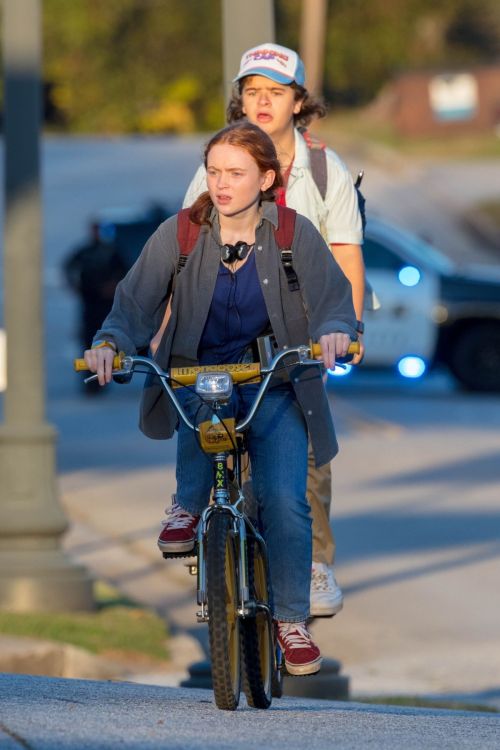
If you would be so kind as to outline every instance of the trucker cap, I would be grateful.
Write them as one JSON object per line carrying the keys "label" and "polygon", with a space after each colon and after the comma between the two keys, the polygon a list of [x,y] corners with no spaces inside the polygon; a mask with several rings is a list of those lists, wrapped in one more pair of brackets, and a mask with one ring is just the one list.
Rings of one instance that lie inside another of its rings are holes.
{"label": "trucker cap", "polygon": [[290,84],[294,82],[301,86],[305,85],[305,75],[304,64],[296,52],[288,48],[272,43],[266,43],[250,49],[243,54],[240,65],[240,69],[237,75],[233,80],[235,82],[246,76],[255,75],[260,75],[282,84]]}

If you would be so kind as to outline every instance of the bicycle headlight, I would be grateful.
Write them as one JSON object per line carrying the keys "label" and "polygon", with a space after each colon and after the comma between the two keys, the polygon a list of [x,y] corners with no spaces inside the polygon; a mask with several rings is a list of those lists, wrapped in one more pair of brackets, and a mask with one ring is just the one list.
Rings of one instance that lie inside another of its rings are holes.
{"label": "bicycle headlight", "polygon": [[195,389],[196,393],[205,398],[211,400],[226,400],[230,398],[232,392],[233,386],[232,378],[228,372],[224,372],[208,371],[209,372],[198,373],[196,380]]}

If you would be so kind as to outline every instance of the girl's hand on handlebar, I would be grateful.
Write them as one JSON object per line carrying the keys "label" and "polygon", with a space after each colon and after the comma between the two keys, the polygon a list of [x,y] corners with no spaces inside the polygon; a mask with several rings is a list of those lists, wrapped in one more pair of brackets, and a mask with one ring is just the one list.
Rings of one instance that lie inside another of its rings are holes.
{"label": "girl's hand on handlebar", "polygon": [[85,350],[84,357],[85,361],[90,371],[97,374],[99,384],[103,386],[110,382],[112,378],[113,362],[116,352],[110,346],[96,348]]}
{"label": "girl's hand on handlebar", "polygon": [[323,363],[327,369],[334,369],[336,359],[347,356],[348,348],[351,341],[350,336],[347,334],[337,332],[321,336],[319,340],[321,347]]}
{"label": "girl's hand on handlebar", "polygon": [[358,334],[358,340],[360,348],[360,352],[353,355],[350,364],[357,365],[361,363],[363,359],[365,351],[364,343],[362,334]]}

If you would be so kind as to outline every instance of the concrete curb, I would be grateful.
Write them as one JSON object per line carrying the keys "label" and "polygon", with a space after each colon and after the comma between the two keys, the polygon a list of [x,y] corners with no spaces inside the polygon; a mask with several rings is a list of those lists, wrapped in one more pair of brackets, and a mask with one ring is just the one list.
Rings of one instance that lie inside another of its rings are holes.
{"label": "concrete curb", "polygon": [[126,671],[123,667],[83,649],[68,644],[15,636],[0,635],[0,672],[70,678],[93,679],[110,679],[123,677]]}
{"label": "concrete curb", "polygon": [[136,682],[167,684],[178,684],[186,675],[187,666],[195,659],[202,659],[203,653],[197,640],[185,633],[168,638],[168,647],[172,658],[162,663],[146,663],[124,657],[116,660],[93,654],[87,650],[68,644],[34,638],[5,635],[0,635],[0,673],[27,674],[41,676],[86,679],[109,680],[130,680]]}

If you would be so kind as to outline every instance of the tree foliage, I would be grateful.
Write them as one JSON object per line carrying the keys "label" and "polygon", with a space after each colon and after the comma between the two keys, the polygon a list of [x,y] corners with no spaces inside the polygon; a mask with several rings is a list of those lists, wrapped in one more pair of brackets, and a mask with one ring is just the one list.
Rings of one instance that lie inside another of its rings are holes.
{"label": "tree foliage", "polygon": [[[222,72],[221,0],[43,0],[44,37],[44,77],[56,117],[51,117],[51,124],[73,132],[137,132],[160,133],[215,129],[224,123]],[[500,3],[496,0],[331,0],[328,7],[325,66],[325,98],[333,105],[358,105],[370,101],[397,71],[424,66],[438,68],[471,65],[500,59]],[[277,41],[298,49],[302,12],[308,8],[307,0],[275,0]]]}
{"label": "tree foliage", "polygon": [[[328,7],[325,65],[325,97],[333,104],[362,104],[372,99],[389,79],[402,70],[426,67],[438,68],[471,65],[498,60],[500,56],[500,3],[495,0],[362,0],[331,0]],[[299,43],[300,15],[303,7],[307,10],[307,0],[283,0],[278,3],[278,34],[288,46],[297,47]]]}
{"label": "tree foliage", "polygon": [[174,132],[217,127],[223,121],[220,0],[182,0],[93,0],[44,0],[44,19],[45,77],[50,82],[52,99],[71,130],[93,132]]}

